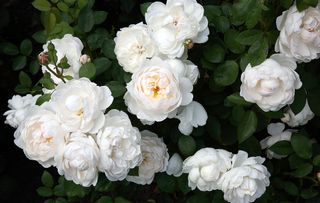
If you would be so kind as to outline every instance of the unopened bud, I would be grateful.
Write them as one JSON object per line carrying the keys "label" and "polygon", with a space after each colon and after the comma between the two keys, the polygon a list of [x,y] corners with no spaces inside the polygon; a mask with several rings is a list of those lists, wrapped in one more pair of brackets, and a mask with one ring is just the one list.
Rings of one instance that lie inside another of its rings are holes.
{"label": "unopened bud", "polygon": [[192,49],[194,45],[192,40],[190,39],[186,39],[184,43],[184,46],[188,49]]}
{"label": "unopened bud", "polygon": [[320,172],[317,172],[316,175],[318,181],[320,182]]}
{"label": "unopened bud", "polygon": [[85,54],[81,56],[80,59],[80,63],[83,64],[87,63],[91,61],[90,56],[89,56]]}
{"label": "unopened bud", "polygon": [[48,54],[45,52],[41,52],[38,56],[38,60],[39,64],[43,65],[48,63]]}

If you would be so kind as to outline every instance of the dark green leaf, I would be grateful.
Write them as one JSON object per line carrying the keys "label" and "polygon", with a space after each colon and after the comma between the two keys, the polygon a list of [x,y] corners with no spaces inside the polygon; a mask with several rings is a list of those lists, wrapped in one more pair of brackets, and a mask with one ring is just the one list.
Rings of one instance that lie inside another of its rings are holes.
{"label": "dark green leaf", "polygon": [[109,59],[105,57],[100,57],[102,58],[98,58],[93,61],[94,65],[95,63],[96,69],[96,76],[101,74],[107,70],[111,67],[112,63]]}
{"label": "dark green leaf", "polygon": [[139,176],[139,168],[137,165],[137,167],[130,169],[128,175],[133,176]]}
{"label": "dark green leaf", "polygon": [[132,203],[130,201],[122,197],[116,197],[114,201],[114,203]]}
{"label": "dark green leaf", "polygon": [[290,195],[295,196],[299,195],[299,190],[297,186],[292,182],[287,181],[285,182],[284,183],[284,190]]}
{"label": "dark green leaf", "polygon": [[37,72],[38,74],[38,72],[40,68],[39,62],[36,60],[34,60],[30,62],[29,66],[29,70],[31,74],[35,75]]}
{"label": "dark green leaf", "polygon": [[320,155],[318,155],[314,157],[313,160],[313,164],[318,167],[320,167]]}
{"label": "dark green leaf", "polygon": [[178,141],[178,146],[181,153],[185,156],[189,156],[193,154],[195,152],[196,148],[196,143],[194,139],[190,136],[181,135]]}
{"label": "dark green leaf", "polygon": [[67,4],[63,2],[59,2],[57,5],[58,8],[63,12],[68,12],[69,8]]}
{"label": "dark green leaf", "polygon": [[247,139],[251,136],[252,136],[255,131],[257,127],[257,118],[255,112],[251,111],[247,111],[245,115],[238,128],[237,132],[238,138],[238,142],[241,143]]}
{"label": "dark green leaf", "polygon": [[291,143],[288,141],[283,140],[278,142],[277,142],[269,148],[270,150],[279,155],[288,155],[292,153],[293,151],[292,146],[291,148]]}
{"label": "dark green leaf", "polygon": [[49,197],[53,195],[52,189],[47,187],[40,187],[36,190],[39,195],[43,197]]}
{"label": "dark green leaf", "polygon": [[45,94],[41,96],[37,99],[36,104],[37,105],[39,106],[48,101],[51,99],[51,94]]}
{"label": "dark green leaf", "polygon": [[94,14],[94,20],[95,24],[100,24],[104,22],[106,20],[107,16],[108,13],[105,11],[94,11],[93,16]]}
{"label": "dark green leaf", "polygon": [[288,160],[289,160],[289,165],[291,169],[295,169],[299,168],[299,167],[307,162],[307,160],[301,158],[296,154],[295,153],[291,155],[290,156]]}
{"label": "dark green leaf", "polygon": [[32,3],[33,6],[37,9],[41,11],[49,11],[51,9],[51,5],[49,1],[45,0],[34,0]]}
{"label": "dark green leaf", "polygon": [[158,175],[157,173],[156,180],[157,184],[160,190],[167,193],[173,193],[175,189],[175,178],[164,173],[159,173]]}
{"label": "dark green leaf", "polygon": [[96,72],[96,68],[94,64],[90,62],[84,64],[80,67],[79,74],[80,79],[81,77],[85,77],[89,78],[89,79],[94,77]]}
{"label": "dark green leaf", "polygon": [[181,176],[177,178],[178,186],[181,192],[182,190],[183,194],[186,194],[192,190],[190,189],[192,188],[188,187],[188,175],[186,174],[182,174]]}
{"label": "dark green leaf", "polygon": [[204,58],[208,61],[212,63],[219,63],[223,61],[225,56],[225,51],[224,49],[221,45],[217,44],[213,44],[212,46],[206,47],[204,48],[203,52]]}
{"label": "dark green leaf", "polygon": [[44,31],[39,31],[35,33],[32,35],[32,38],[37,42],[41,44],[43,44],[47,41],[47,37]]}
{"label": "dark green leaf", "polygon": [[4,54],[14,56],[12,55],[17,55],[19,52],[18,48],[16,47],[17,46],[9,42],[2,42],[4,43],[0,43],[0,49]]}
{"label": "dark green leaf", "polygon": [[26,56],[17,56],[19,57],[15,57],[13,60],[12,65],[13,70],[18,71],[16,70],[20,70],[22,69],[26,66],[27,60]]}
{"label": "dark green leaf", "polygon": [[60,61],[58,65],[58,67],[64,69],[68,69],[70,66],[68,62],[68,60],[66,56],[64,56]]}
{"label": "dark green leaf", "polygon": [[64,198],[59,197],[59,199],[58,197],[55,201],[55,203],[68,203],[68,201]]}
{"label": "dark green leaf", "polygon": [[52,188],[54,184],[54,182],[52,176],[49,172],[45,171],[44,171],[41,177],[41,181],[43,185],[49,188]]}
{"label": "dark green leaf", "polygon": [[87,189],[88,188],[85,188],[80,185],[78,185],[74,183],[71,181],[66,181],[64,182],[65,186],[65,191],[66,195],[70,198],[79,197],[77,198],[82,198],[86,195]]}
{"label": "dark green leaf", "polygon": [[26,94],[30,92],[30,88],[22,85],[20,84],[18,84],[15,88],[15,92],[17,92],[19,94]]}
{"label": "dark green leaf", "polygon": [[102,196],[102,197],[98,199],[95,203],[113,203],[113,201],[111,197],[107,196]]}
{"label": "dark green leaf", "polygon": [[291,139],[291,144],[293,149],[297,154],[299,157],[303,158],[308,159],[312,157],[312,145],[310,139],[305,136],[301,134],[297,133],[293,133]]}
{"label": "dark green leaf", "polygon": [[300,89],[295,91],[294,101],[291,105],[290,103],[290,109],[294,112],[292,113],[297,114],[301,112],[304,107],[306,103],[306,94],[304,88],[300,88]]}
{"label": "dark green leaf", "polygon": [[57,21],[55,14],[52,12],[44,12],[42,15],[42,20],[43,26],[44,26],[47,33],[48,34],[53,30],[56,25]]}
{"label": "dark green leaf", "polygon": [[233,84],[237,78],[239,70],[238,65],[235,61],[225,61],[223,64],[218,66],[216,70],[215,68],[214,75],[214,80],[217,85],[223,86],[227,86]]}
{"label": "dark green leaf", "polygon": [[237,40],[240,44],[247,45],[251,45],[255,42],[260,40],[262,38],[263,34],[260,30],[246,30],[242,32],[238,35]]}
{"label": "dark green leaf", "polygon": [[249,106],[252,104],[244,100],[244,98],[240,96],[239,92],[236,92],[234,93],[233,94],[228,96],[226,99],[229,103],[233,105],[245,106]]}
{"label": "dark green leaf", "polygon": [[308,101],[308,105],[309,103],[310,108],[315,115],[320,116],[320,92],[318,88],[316,88],[311,90],[310,90],[307,95]]}
{"label": "dark green leaf", "polygon": [[205,16],[207,17],[209,24],[209,25],[213,22],[215,18],[221,15],[221,11],[219,6],[209,5],[205,5],[204,8]]}
{"label": "dark green leaf", "polygon": [[148,2],[140,4],[140,10],[142,15],[144,16],[148,8],[151,4],[153,2]]}
{"label": "dark green leaf", "polygon": [[21,71],[19,75],[19,80],[20,84],[27,87],[31,87],[32,83],[32,80],[31,79],[25,72]]}
{"label": "dark green leaf", "polygon": [[294,171],[293,172],[292,174],[296,177],[303,177],[311,173],[313,169],[313,165],[309,163],[306,163],[302,165]]}
{"label": "dark green leaf", "polygon": [[93,11],[87,6],[88,7],[83,8],[80,12],[78,20],[78,24],[80,29],[84,32],[90,32],[93,27],[95,22],[94,23],[94,19],[95,21]]}
{"label": "dark green leaf", "polygon": [[217,16],[217,17],[212,19],[212,21],[217,32],[221,32],[223,33],[227,31],[230,27],[229,19],[227,17],[223,16]]}
{"label": "dark green leaf", "polygon": [[309,188],[307,189],[303,189],[301,192],[301,197],[304,199],[310,199],[317,196],[319,193],[319,191],[313,188]]}
{"label": "dark green leaf", "polygon": [[237,40],[239,33],[237,30],[229,29],[231,30],[226,31],[224,35],[224,41],[226,45],[230,51],[236,54],[240,54],[240,53],[244,52],[245,48],[245,46],[239,43]]}
{"label": "dark green leaf", "polygon": [[114,51],[115,44],[114,40],[110,39],[105,39],[102,46],[102,51],[105,56],[111,59],[116,59],[116,57]]}
{"label": "dark green leaf", "polygon": [[110,89],[112,93],[112,96],[116,98],[117,97],[121,96],[126,92],[126,88],[123,84],[118,81],[111,81],[106,84]]}
{"label": "dark green leaf", "polygon": [[248,59],[251,65],[254,66],[258,65],[263,62],[266,58],[268,54],[268,43],[267,39],[263,38],[261,41],[257,41],[251,45],[248,51]]}
{"label": "dark green leaf", "polygon": [[49,73],[46,72],[43,77],[39,80],[39,83],[43,85],[43,87],[49,90],[51,90],[55,88],[55,86],[54,82],[51,77]]}

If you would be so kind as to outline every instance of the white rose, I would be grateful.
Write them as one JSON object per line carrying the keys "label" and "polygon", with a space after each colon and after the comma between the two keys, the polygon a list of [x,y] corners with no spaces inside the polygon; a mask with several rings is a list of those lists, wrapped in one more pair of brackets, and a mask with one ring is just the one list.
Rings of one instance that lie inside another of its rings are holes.
{"label": "white rose", "polygon": [[168,175],[172,175],[176,177],[177,177],[181,176],[182,172],[182,169],[183,161],[179,154],[175,153],[176,154],[173,154],[171,158],[169,160],[168,165],[166,171],[166,172]]}
{"label": "white rose", "polygon": [[40,96],[41,95],[37,95],[33,96],[29,94],[25,96],[15,95],[10,99],[8,101],[8,107],[11,109],[7,111],[4,114],[6,117],[5,123],[15,128],[17,128],[23,120],[27,117],[29,113],[29,109],[34,106],[35,106],[37,100]]}
{"label": "white rose", "polygon": [[179,119],[180,121],[178,128],[181,133],[185,135],[189,135],[193,132],[193,127],[203,126],[206,124],[208,117],[207,113],[201,104],[195,101],[194,101],[189,104],[189,105],[181,107],[180,108],[175,118]]}
{"label": "white rose", "polygon": [[285,117],[281,118],[281,121],[287,124],[291,127],[295,127],[307,124],[307,122],[313,118],[314,117],[314,113],[311,110],[308,104],[308,103],[307,99],[304,108],[297,114],[294,113],[289,107],[284,114],[284,116]]}
{"label": "white rose", "polygon": [[207,41],[209,33],[208,24],[208,20],[204,15],[204,11],[203,7],[194,0],[168,0],[166,5],[160,2],[155,2],[150,5],[145,15],[145,19],[149,29],[152,37],[157,45],[159,50],[162,54],[166,55],[171,58],[180,57],[184,54],[185,50],[185,44],[188,40],[192,43],[203,43]]}
{"label": "white rose", "polygon": [[246,203],[253,202],[262,195],[265,191],[267,186],[269,186],[269,179],[270,175],[266,167],[262,164],[265,159],[261,157],[252,157],[248,158],[248,154],[243,151],[239,151],[238,154],[232,156],[232,168],[228,171],[223,174],[219,180],[218,184],[220,188],[224,193],[224,199],[229,202],[234,203]]}
{"label": "white rose", "polygon": [[282,15],[278,17],[276,22],[278,30],[280,31],[280,35],[276,43],[275,48],[275,52],[280,52],[284,54],[289,57],[293,57],[299,62],[308,62],[314,59],[319,58],[320,54],[320,33],[319,35],[320,27],[320,10],[319,5],[316,9],[311,7],[303,11],[299,12],[294,4],[290,9],[282,13]]}
{"label": "white rose", "polygon": [[286,126],[282,123],[272,123],[268,125],[267,130],[268,132],[271,136],[266,137],[265,139],[261,140],[260,144],[262,149],[267,149],[266,154],[267,152],[267,157],[270,159],[274,158],[276,159],[280,159],[286,157],[285,155],[279,155],[268,149],[267,148],[271,147],[271,146],[280,141],[290,141],[291,139],[292,131],[288,130],[284,131],[285,127]]}
{"label": "white rose", "polygon": [[141,23],[134,25],[130,25],[129,27],[123,28],[117,32],[116,38],[114,39],[115,43],[115,49],[114,51],[117,57],[118,62],[123,68],[127,72],[133,73],[138,70],[147,58],[152,58],[157,52],[157,48],[154,43],[149,34],[147,28],[143,23]]}
{"label": "white rose", "polygon": [[255,103],[264,111],[277,111],[284,106],[293,102],[295,93],[295,89],[299,89],[302,85],[298,74],[293,70],[296,68],[296,64],[294,60],[285,56],[281,54],[274,54],[268,59],[259,65],[253,67],[249,64],[241,75],[241,79],[242,83],[240,89],[240,94],[246,101],[250,102]]}
{"label": "white rose", "polygon": [[91,60],[90,56],[89,56],[86,54],[82,55],[81,54],[79,61],[80,59],[80,63],[82,64],[85,64],[89,62],[91,62]]}
{"label": "white rose", "polygon": [[192,83],[193,84],[195,84],[200,76],[199,70],[197,66],[190,61],[185,59],[166,59],[168,60],[164,60],[169,63],[172,68],[172,70],[176,72],[176,74],[189,79]]}
{"label": "white rose", "polygon": [[85,133],[97,133],[99,129],[103,126],[105,118],[104,115],[106,108],[110,106],[113,100],[110,89],[106,86],[102,86],[100,87],[86,78],[82,78],[80,79],[75,79],[71,80],[66,83],[60,83],[56,88],[51,97],[50,103],[53,109],[57,114],[61,121],[63,126],[69,131],[73,132],[79,130]]}
{"label": "white rose", "polygon": [[[63,75],[66,76],[68,75],[73,77],[74,78],[79,78],[79,70],[81,66],[80,60],[81,54],[82,48],[83,50],[83,45],[80,39],[76,37],[74,37],[70,34],[66,34],[63,38],[59,39],[55,39],[51,40],[44,45],[43,46],[43,50],[44,52],[48,52],[48,46],[49,42],[53,43],[57,52],[58,64],[60,60],[64,57],[66,57],[70,66],[68,69],[64,69],[63,71]],[[42,65],[42,71],[45,72],[49,72],[51,75],[51,77],[56,84],[61,83],[62,83],[62,80],[58,78],[48,71],[46,67]],[[49,63],[49,67],[53,70],[54,70],[54,65]],[[62,71],[62,68],[58,70]]]}
{"label": "white rose", "polygon": [[110,181],[123,180],[127,175],[130,169],[135,167],[141,163],[142,157],[140,146],[141,138],[140,131],[136,128],[132,127],[131,123],[127,114],[121,111],[115,110],[110,110],[106,116],[105,125],[98,133],[96,140],[98,145],[100,149],[100,157],[99,170],[104,172],[107,177]]}
{"label": "white rose", "polygon": [[163,60],[157,57],[155,57],[145,62],[141,69],[140,69],[132,75],[132,80],[127,85],[127,91],[124,98],[129,111],[134,114],[140,119],[149,122],[149,124],[155,121],[159,122],[162,121],[168,117],[174,117],[179,106],[189,104],[193,98],[192,92],[193,86],[191,81],[183,75],[184,71],[181,72],[179,68],[171,65],[167,60]]}
{"label": "white rose", "polygon": [[99,150],[93,138],[84,134],[80,132],[76,132],[71,134],[64,148],[60,150],[56,157],[58,173],[61,175],[64,175],[67,180],[72,180],[74,183],[79,184],[85,187],[89,187],[91,185],[96,185],[98,178],[98,171],[97,166],[99,162]]}
{"label": "white rose", "polygon": [[60,149],[64,146],[65,139],[69,134],[68,132],[64,131],[59,122],[58,119],[54,113],[41,107],[36,106],[30,109],[28,117],[23,121],[14,134],[15,140],[14,139],[15,144],[23,150],[27,158],[38,161],[42,166],[47,168],[55,164],[55,156]]}
{"label": "white rose", "polygon": [[141,132],[142,137],[141,141],[142,161],[139,167],[138,172],[139,176],[127,176],[126,180],[142,185],[149,184],[153,181],[155,173],[159,172],[163,172],[166,170],[168,163],[169,155],[167,151],[168,150],[162,139],[161,139],[155,134],[146,130]]}
{"label": "white rose", "polygon": [[203,148],[198,151],[192,156],[188,157],[183,163],[183,173],[189,173],[188,178],[188,183],[189,187],[193,190],[197,187],[200,191],[209,191],[219,189],[217,182],[221,176],[229,169],[231,168],[231,159],[232,153],[225,150],[219,149],[207,148]]}

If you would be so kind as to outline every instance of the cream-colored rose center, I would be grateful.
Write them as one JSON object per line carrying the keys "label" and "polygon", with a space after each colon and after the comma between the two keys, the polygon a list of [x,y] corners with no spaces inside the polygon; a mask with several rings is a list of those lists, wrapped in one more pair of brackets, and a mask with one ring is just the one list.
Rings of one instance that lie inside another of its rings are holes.
{"label": "cream-colored rose center", "polygon": [[157,98],[155,99],[162,98],[168,98],[170,90],[169,92],[169,87],[170,81],[166,77],[159,75],[154,75],[143,78],[144,83],[145,83],[142,87],[142,92],[143,90],[144,94],[151,98]]}
{"label": "cream-colored rose center", "polygon": [[43,127],[41,122],[37,122],[30,126],[30,132],[32,136],[32,139],[30,140],[32,145],[35,145],[41,147],[40,145],[43,144],[49,144],[53,142],[54,138],[55,137],[51,135],[44,131]]}
{"label": "cream-colored rose center", "polygon": [[143,45],[139,44],[135,44],[134,46],[133,44],[133,49],[136,54],[141,55],[146,52],[146,49]]}
{"label": "cream-colored rose center", "polygon": [[83,108],[82,101],[81,97],[77,95],[71,95],[68,97],[67,98],[65,102],[65,105],[68,110],[72,112],[76,115],[80,117],[82,117],[84,112]]}
{"label": "cream-colored rose center", "polygon": [[265,96],[269,96],[273,94],[277,91],[280,85],[280,81],[278,79],[274,79],[275,78],[271,79],[266,79],[268,80],[263,79],[259,81],[257,85],[257,89],[260,95]]}

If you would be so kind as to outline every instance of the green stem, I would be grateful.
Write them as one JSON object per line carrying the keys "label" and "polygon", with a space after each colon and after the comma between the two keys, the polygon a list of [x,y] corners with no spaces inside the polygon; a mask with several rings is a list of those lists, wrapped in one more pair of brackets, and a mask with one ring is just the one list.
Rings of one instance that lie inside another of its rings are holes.
{"label": "green stem", "polygon": [[65,83],[66,83],[66,82],[63,77],[63,75],[59,74],[58,74],[54,71],[47,65],[46,66],[46,67],[48,70],[50,72],[54,75],[59,78]]}

